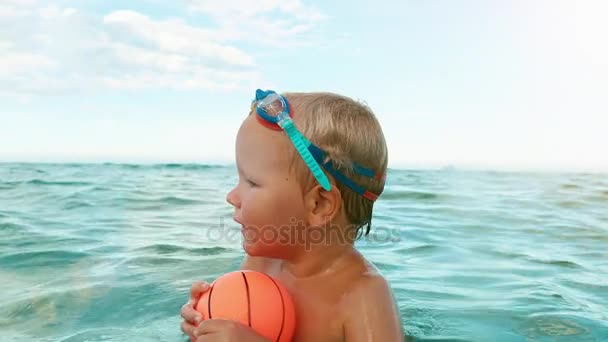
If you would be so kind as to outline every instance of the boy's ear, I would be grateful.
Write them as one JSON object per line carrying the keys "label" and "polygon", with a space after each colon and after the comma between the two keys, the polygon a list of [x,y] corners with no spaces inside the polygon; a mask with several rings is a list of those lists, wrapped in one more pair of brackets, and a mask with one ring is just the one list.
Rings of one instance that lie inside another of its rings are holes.
{"label": "boy's ear", "polygon": [[326,191],[319,185],[314,186],[305,196],[305,203],[310,224],[313,226],[323,226],[333,221],[340,213],[342,209],[342,200],[340,191],[334,183],[332,183],[330,191]]}

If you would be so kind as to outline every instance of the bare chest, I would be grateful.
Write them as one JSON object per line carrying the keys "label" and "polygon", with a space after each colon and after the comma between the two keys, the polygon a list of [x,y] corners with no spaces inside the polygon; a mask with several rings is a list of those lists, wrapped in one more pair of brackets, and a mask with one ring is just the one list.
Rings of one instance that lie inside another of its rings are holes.
{"label": "bare chest", "polygon": [[304,289],[293,289],[292,292],[296,305],[297,317],[297,323],[296,334],[292,342],[336,342],[343,341],[343,325],[342,316],[335,301],[328,300],[322,296],[315,296],[314,292],[301,291]]}
{"label": "bare chest", "polygon": [[332,284],[318,282],[314,281],[302,282],[285,279],[280,273],[275,275],[288,289],[293,298],[296,309],[297,324],[293,342],[340,342],[344,340],[343,323],[343,313],[341,312],[340,297]]}

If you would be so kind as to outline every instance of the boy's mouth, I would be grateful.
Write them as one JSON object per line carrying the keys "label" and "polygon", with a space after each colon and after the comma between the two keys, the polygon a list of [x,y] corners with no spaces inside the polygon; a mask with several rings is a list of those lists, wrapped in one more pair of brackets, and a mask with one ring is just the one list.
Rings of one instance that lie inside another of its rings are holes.
{"label": "boy's mouth", "polygon": [[235,216],[233,216],[233,221],[234,221],[240,225],[241,225],[241,229],[244,229],[245,227],[243,223]]}

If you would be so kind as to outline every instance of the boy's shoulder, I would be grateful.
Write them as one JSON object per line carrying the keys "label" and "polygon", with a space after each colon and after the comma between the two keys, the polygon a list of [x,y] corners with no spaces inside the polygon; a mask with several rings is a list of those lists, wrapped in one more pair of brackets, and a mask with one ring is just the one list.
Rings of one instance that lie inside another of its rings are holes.
{"label": "boy's shoulder", "polygon": [[361,274],[356,281],[354,281],[343,298],[341,311],[345,313],[344,324],[345,337],[347,341],[401,341],[403,338],[402,324],[399,312],[389,283],[385,277],[377,270],[373,266],[369,266],[367,271]]}
{"label": "boy's shoulder", "polygon": [[388,282],[385,277],[376,270],[371,270],[364,273],[357,281],[353,283],[351,290],[354,296],[371,292],[391,292],[390,286]]}
{"label": "boy's shoulder", "polygon": [[392,300],[392,291],[389,283],[385,277],[372,265],[366,262],[364,268],[355,279],[352,280],[347,292],[347,304],[349,301],[360,302],[366,298],[387,299]]}

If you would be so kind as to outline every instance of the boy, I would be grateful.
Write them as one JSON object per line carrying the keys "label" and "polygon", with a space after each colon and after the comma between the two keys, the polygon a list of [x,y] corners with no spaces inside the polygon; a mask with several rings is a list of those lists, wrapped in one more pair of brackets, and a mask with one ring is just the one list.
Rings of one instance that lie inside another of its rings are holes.
{"label": "boy", "polygon": [[[240,181],[227,196],[227,200],[234,208],[234,220],[241,224],[244,237],[243,247],[246,253],[241,269],[264,272],[276,278],[288,288],[296,304],[297,324],[294,342],[350,341],[402,341],[404,336],[389,285],[377,271],[354,247],[356,236],[364,229],[369,232],[374,202],[384,187],[384,176],[387,166],[387,148],[381,128],[374,115],[368,108],[346,97],[328,93],[297,93],[280,95],[272,91],[258,90],[249,115],[240,127],[236,142],[236,162]],[[216,319],[200,322],[200,315],[193,308],[201,294],[209,289],[209,283],[195,283],[191,290],[191,299],[182,309],[182,331],[198,342],[215,341],[266,341],[248,327],[234,322]]]}

